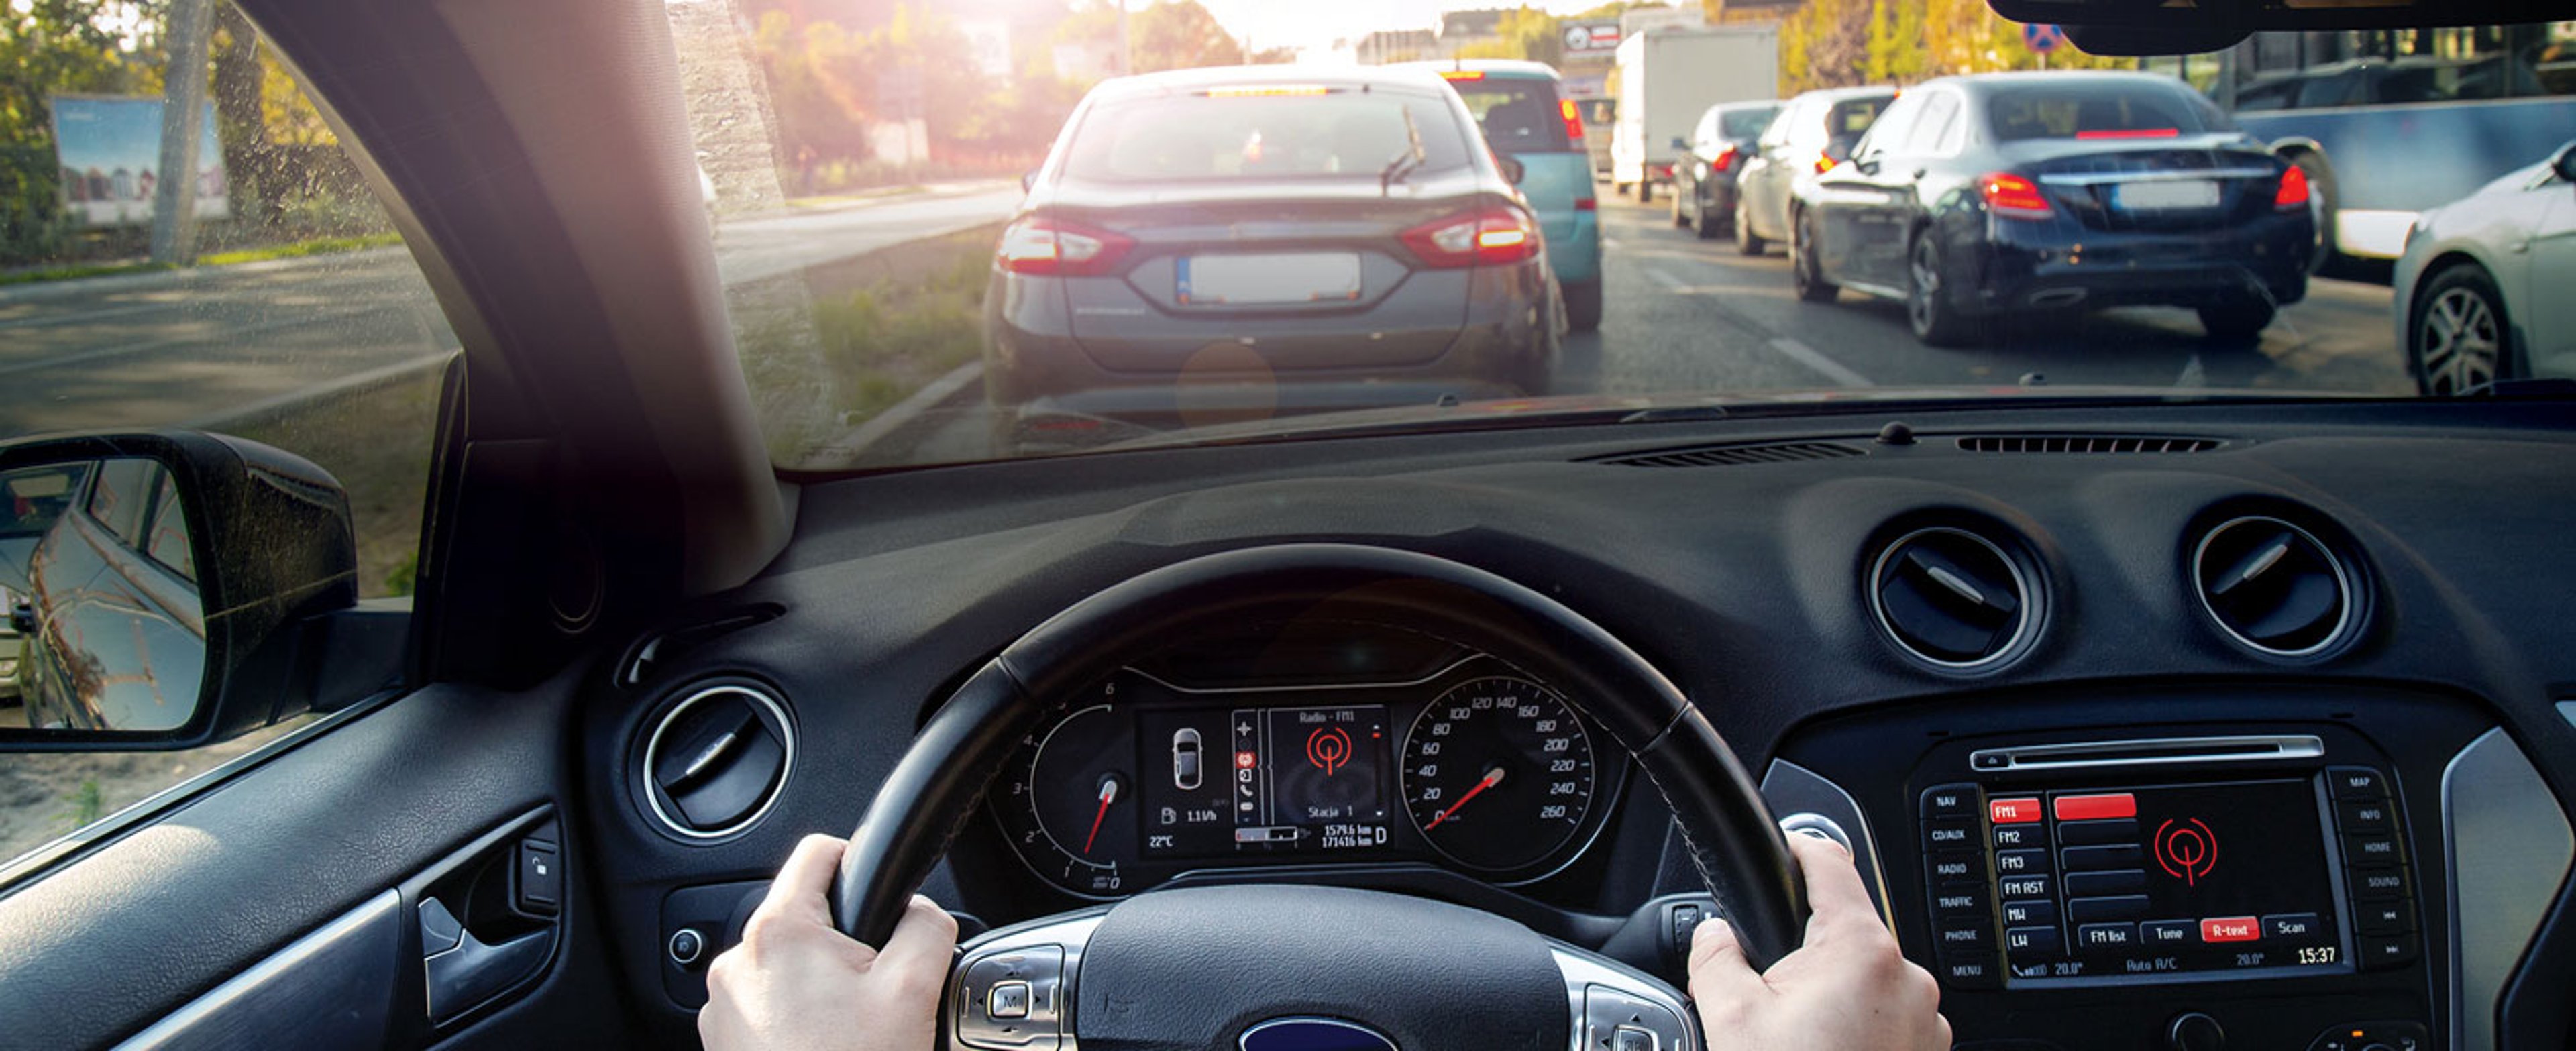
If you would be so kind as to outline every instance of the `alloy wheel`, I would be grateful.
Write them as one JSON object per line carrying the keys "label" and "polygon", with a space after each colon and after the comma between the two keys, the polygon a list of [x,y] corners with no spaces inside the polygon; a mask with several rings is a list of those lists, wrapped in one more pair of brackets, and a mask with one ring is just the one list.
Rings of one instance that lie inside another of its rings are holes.
{"label": "alloy wheel", "polygon": [[2428,305],[2416,329],[2417,352],[2430,393],[2443,396],[2458,395],[2496,379],[2502,343],[2497,313],[2484,295],[2471,288],[2459,287],[2445,290]]}

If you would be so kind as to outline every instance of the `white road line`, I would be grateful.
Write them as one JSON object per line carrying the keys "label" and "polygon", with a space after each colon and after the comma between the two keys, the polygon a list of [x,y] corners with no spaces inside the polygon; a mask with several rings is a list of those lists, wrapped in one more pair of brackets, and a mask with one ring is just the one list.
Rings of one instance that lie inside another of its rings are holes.
{"label": "white road line", "polygon": [[1875,385],[1868,378],[1797,340],[1783,337],[1771,340],[1769,345],[1780,353],[1843,386],[1852,387],[1870,387]]}
{"label": "white road line", "polygon": [[79,313],[43,315],[0,320],[0,330],[34,326],[57,325],[70,325],[142,313],[177,311],[187,309],[194,304],[181,301],[148,303],[91,310]]}
{"label": "white road line", "polygon": [[1686,293],[1693,287],[1686,281],[1662,269],[1649,267],[1645,271],[1649,277],[1670,290],[1679,293]]}
{"label": "white road line", "polygon": [[2174,387],[2185,389],[2199,389],[2208,386],[2203,363],[2198,353],[2191,354],[2175,382]]}

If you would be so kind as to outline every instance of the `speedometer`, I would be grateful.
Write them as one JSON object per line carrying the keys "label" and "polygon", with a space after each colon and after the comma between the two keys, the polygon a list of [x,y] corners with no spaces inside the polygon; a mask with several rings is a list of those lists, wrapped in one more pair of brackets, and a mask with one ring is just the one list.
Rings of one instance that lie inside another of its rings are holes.
{"label": "speedometer", "polygon": [[1500,872],[1533,867],[1562,850],[1584,824],[1593,802],[1596,766],[1588,733],[1567,705],[1545,686],[1514,676],[1493,676],[1463,682],[1444,693],[1417,717],[1406,736],[1401,773],[1406,806],[1423,838],[1450,860],[1470,868]]}

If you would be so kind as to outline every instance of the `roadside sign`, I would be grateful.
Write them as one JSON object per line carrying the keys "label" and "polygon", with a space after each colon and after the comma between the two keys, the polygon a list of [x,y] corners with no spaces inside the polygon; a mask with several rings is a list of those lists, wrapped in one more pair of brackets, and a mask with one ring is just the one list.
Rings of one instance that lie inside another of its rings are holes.
{"label": "roadside sign", "polygon": [[2068,41],[2061,25],[2032,23],[2021,26],[2022,37],[2027,48],[2034,53],[2044,55],[2056,51]]}
{"label": "roadside sign", "polygon": [[1616,20],[1569,23],[1563,26],[1563,56],[1570,57],[1615,54],[1621,39],[1620,25]]}

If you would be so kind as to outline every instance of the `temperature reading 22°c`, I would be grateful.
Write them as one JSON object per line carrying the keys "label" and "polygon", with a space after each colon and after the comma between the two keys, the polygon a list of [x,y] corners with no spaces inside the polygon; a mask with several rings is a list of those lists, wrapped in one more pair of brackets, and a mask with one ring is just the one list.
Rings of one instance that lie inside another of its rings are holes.
{"label": "temperature reading 22\u00b0c", "polygon": [[1561,850],[1583,824],[1592,805],[1596,766],[1588,734],[1565,703],[1546,688],[1523,678],[1498,676],[1467,681],[1449,690],[1422,712],[1408,732],[1401,769],[1406,806],[1416,826],[1433,846],[1458,864],[1487,871],[1512,871],[1536,866]]}

